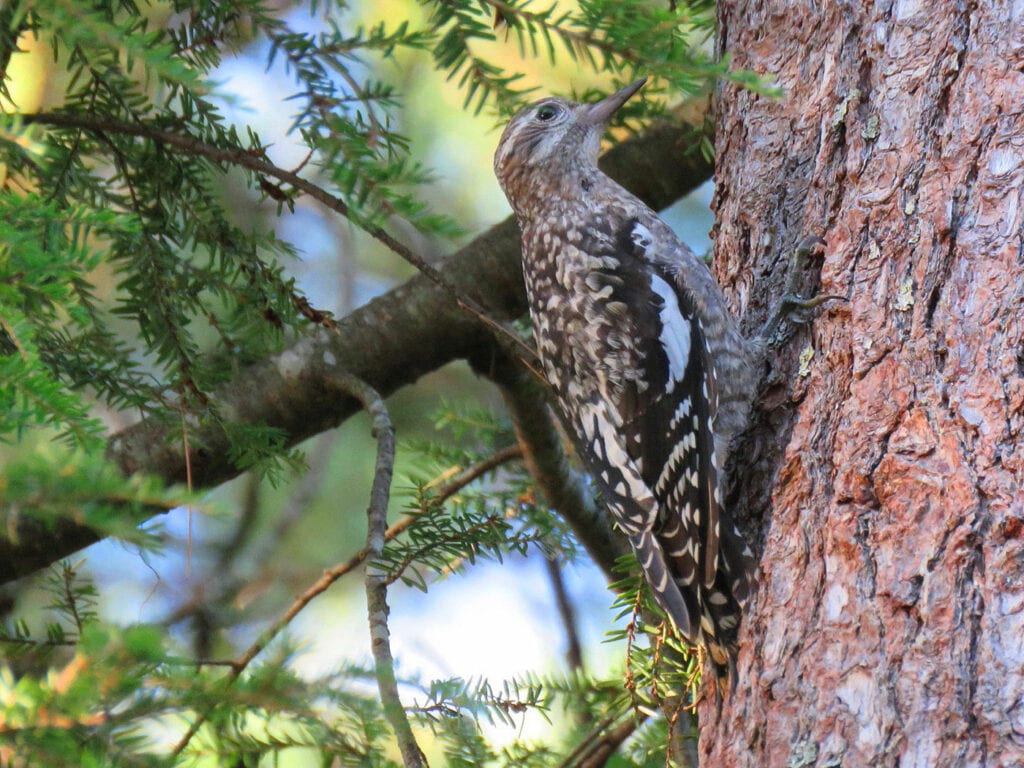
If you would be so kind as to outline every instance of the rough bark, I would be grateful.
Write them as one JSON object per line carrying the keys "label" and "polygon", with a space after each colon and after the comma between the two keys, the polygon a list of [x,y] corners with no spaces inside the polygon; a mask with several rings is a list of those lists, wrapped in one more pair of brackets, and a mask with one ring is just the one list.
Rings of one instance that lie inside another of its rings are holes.
{"label": "rough bark", "polygon": [[[353,374],[385,396],[456,359],[473,359],[477,370],[487,374],[489,356],[496,355],[489,329],[470,314],[457,307],[450,294],[420,274],[340,320],[338,333],[320,332],[301,339],[281,353],[241,370],[213,398],[224,417],[235,422],[265,424],[284,430],[289,446],[338,425],[360,409],[355,400],[345,394],[337,374]],[[696,105],[676,122],[654,126],[642,135],[616,145],[602,159],[602,168],[655,208],[665,207],[709,178],[712,166],[693,149],[693,127],[702,125],[704,112]],[[518,231],[511,217],[472,241],[440,266],[440,271],[461,296],[469,296],[501,321],[519,317],[526,309],[519,256]],[[50,527],[24,515],[10,522],[0,542],[0,584],[25,576],[97,540],[98,533],[70,519]],[[180,437],[182,425],[147,419],[110,438],[107,454],[125,473],[146,472],[160,476],[167,483],[185,483],[186,463]],[[230,461],[226,434],[213,424],[191,428],[189,439],[192,483],[195,488],[211,487],[238,475],[242,470]]]}
{"label": "rough bark", "polygon": [[781,284],[784,252],[807,234],[821,235],[826,243],[820,290],[850,298],[819,316],[774,357],[775,382],[761,402],[763,417],[748,437],[735,496],[761,528],[760,588],[744,619],[737,686],[717,722],[712,707],[703,707],[700,753],[705,766],[1012,766],[1024,764],[1024,316],[1024,5],[1006,2],[769,3],[741,0],[720,4],[720,43],[737,67],[775,74],[786,95],[778,101],[726,86],[718,104],[715,263],[725,286],[754,322],[764,311],[764,287]]}

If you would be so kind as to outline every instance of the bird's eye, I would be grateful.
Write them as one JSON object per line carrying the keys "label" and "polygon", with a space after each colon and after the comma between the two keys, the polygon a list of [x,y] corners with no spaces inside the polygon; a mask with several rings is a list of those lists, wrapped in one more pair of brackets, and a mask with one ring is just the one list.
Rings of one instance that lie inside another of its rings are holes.
{"label": "bird's eye", "polygon": [[536,113],[537,119],[546,122],[554,118],[558,113],[558,109],[554,105],[546,104],[539,107]]}

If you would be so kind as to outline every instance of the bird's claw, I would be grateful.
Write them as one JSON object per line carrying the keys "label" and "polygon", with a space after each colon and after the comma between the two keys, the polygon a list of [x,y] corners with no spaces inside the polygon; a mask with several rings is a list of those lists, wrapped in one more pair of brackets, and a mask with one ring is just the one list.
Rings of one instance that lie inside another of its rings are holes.
{"label": "bird's claw", "polygon": [[808,258],[825,245],[823,238],[813,235],[803,238],[791,254],[787,271],[786,292],[779,299],[759,335],[770,342],[774,340],[784,320],[800,323],[807,323],[809,319],[807,312],[831,300],[846,301],[845,297],[832,294],[820,294],[807,298],[800,295],[798,291],[801,274]]}

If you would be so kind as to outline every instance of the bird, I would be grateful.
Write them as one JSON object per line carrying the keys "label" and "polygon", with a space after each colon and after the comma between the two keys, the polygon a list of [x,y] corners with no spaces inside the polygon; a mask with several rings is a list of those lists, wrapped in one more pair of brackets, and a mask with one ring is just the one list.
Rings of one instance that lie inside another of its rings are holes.
{"label": "bird", "polygon": [[723,504],[722,467],[734,437],[745,425],[756,382],[757,342],[745,339],[709,269],[652,209],[601,171],[597,163],[601,138],[609,118],[647,82],[643,77],[594,103],[578,103],[557,97],[544,98],[521,109],[506,125],[494,154],[494,171],[519,224],[524,278],[537,353],[558,413],[603,503],[631,545],[656,602],[688,644],[705,647],[721,691],[734,678],[741,607],[753,588],[753,555]]}

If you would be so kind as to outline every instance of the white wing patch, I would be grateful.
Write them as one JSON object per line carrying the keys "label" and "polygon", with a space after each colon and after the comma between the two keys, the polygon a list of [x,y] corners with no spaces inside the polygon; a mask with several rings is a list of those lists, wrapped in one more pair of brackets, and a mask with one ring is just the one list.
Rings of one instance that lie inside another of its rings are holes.
{"label": "white wing patch", "polygon": [[677,297],[672,287],[656,273],[651,274],[651,288],[662,299],[663,305],[660,311],[661,331],[659,339],[668,359],[669,368],[666,392],[671,393],[674,389],[676,383],[683,381],[691,348],[691,334],[690,323],[681,313]]}
{"label": "white wing patch", "polygon": [[673,432],[683,419],[690,416],[692,411],[692,405],[690,396],[685,396],[679,403],[669,423],[669,432]]}
{"label": "white wing patch", "polygon": [[652,234],[646,226],[637,221],[635,223],[630,236],[633,243],[639,250],[642,257],[650,261],[651,259],[647,253],[647,249],[650,247],[654,239]]}

